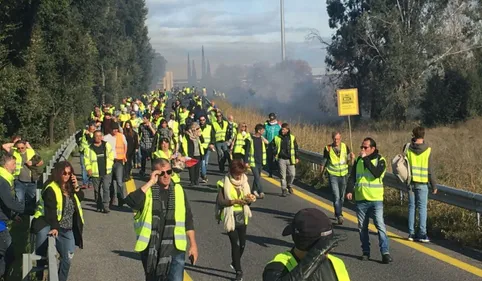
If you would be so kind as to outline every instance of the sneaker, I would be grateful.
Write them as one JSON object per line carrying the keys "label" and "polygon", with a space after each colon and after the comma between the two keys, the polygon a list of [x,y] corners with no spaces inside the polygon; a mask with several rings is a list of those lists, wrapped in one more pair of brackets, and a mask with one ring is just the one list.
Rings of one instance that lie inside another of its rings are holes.
{"label": "sneaker", "polygon": [[102,212],[102,213],[106,214],[110,213],[110,209],[108,208],[104,208]]}
{"label": "sneaker", "polygon": [[338,225],[343,225],[344,219],[344,217],[343,216],[339,216],[338,215],[337,220]]}
{"label": "sneaker", "polygon": [[207,181],[203,178],[201,178],[200,181],[200,183],[207,183]]}
{"label": "sneaker", "polygon": [[281,197],[287,197],[287,191],[288,190],[284,189],[282,191]]}
{"label": "sneaker", "polygon": [[241,271],[236,271],[236,276],[235,280],[238,281],[242,281],[243,279],[243,272]]}
{"label": "sneaker", "polygon": [[205,182],[206,184],[208,181],[208,179],[206,175],[203,179]]}
{"label": "sneaker", "polygon": [[370,254],[368,253],[363,253],[360,259],[363,261],[368,261],[370,258]]}
{"label": "sneaker", "polygon": [[416,238],[414,234],[409,234],[408,238],[406,238],[410,241],[414,241]]}
{"label": "sneaker", "polygon": [[230,265],[230,268],[235,271],[234,265],[233,261]]}
{"label": "sneaker", "polygon": [[430,241],[427,235],[425,234],[426,235],[421,235],[418,239],[418,241],[425,243],[429,243]]}
{"label": "sneaker", "polygon": [[259,195],[260,200],[261,199],[264,199],[265,195],[264,191],[263,193],[262,191]]}
{"label": "sneaker", "polygon": [[289,193],[292,194],[293,194],[293,189],[290,185],[288,188]]}
{"label": "sneaker", "polygon": [[391,256],[389,255],[391,254],[385,253],[387,254],[382,254],[382,263],[387,264],[391,263],[392,261],[393,263],[393,260]]}
{"label": "sneaker", "polygon": [[254,191],[253,194],[254,196],[255,194],[256,198],[259,198],[260,196],[258,192],[256,191]]}

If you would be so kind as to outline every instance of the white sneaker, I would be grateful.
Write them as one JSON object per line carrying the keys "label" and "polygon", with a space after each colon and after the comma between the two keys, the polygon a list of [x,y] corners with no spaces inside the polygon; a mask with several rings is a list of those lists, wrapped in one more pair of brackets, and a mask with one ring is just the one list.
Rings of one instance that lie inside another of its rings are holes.
{"label": "white sneaker", "polygon": [[256,191],[253,192],[253,194],[257,197],[255,198],[259,198],[259,193]]}

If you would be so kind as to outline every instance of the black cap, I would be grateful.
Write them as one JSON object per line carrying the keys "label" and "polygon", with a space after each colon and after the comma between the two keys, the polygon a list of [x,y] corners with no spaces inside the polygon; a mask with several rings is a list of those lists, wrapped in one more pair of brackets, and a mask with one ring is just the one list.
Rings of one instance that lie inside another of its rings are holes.
{"label": "black cap", "polygon": [[119,124],[116,122],[112,122],[111,128],[112,130],[117,129],[119,129]]}
{"label": "black cap", "polygon": [[274,113],[270,113],[269,116],[269,118],[276,118],[276,114]]}
{"label": "black cap", "polygon": [[330,220],[325,213],[318,209],[314,208],[307,208],[301,210],[295,214],[294,218],[291,224],[285,227],[282,233],[283,236],[294,235],[302,239],[315,240],[324,237],[331,237],[333,233],[333,229],[332,224]]}

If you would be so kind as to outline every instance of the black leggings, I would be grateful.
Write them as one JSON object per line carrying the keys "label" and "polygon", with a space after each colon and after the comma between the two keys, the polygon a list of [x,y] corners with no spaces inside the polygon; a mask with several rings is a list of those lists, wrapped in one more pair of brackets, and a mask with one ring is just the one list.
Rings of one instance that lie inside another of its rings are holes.
{"label": "black leggings", "polygon": [[241,226],[237,226],[234,231],[229,232],[227,233],[230,240],[231,246],[231,252],[233,265],[236,271],[241,271],[241,258],[243,254],[245,248],[246,242],[246,233],[247,227],[248,226],[245,225]]}

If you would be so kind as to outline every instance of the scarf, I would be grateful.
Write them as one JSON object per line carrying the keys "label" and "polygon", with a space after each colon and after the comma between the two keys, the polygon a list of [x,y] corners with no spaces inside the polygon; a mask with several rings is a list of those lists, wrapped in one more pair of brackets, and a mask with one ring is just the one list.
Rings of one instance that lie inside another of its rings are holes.
{"label": "scarf", "polygon": [[[225,198],[229,200],[233,200],[230,195],[231,187],[236,189],[241,190],[241,194],[245,196],[251,193],[249,183],[248,185],[247,177],[244,173],[239,181],[236,180],[230,175],[225,176],[224,181],[224,194]],[[235,223],[233,207],[234,206],[224,207],[223,213],[224,211],[224,229],[228,232],[235,230]],[[253,216],[252,215],[249,205],[244,205],[243,208],[244,216],[249,218]]]}

